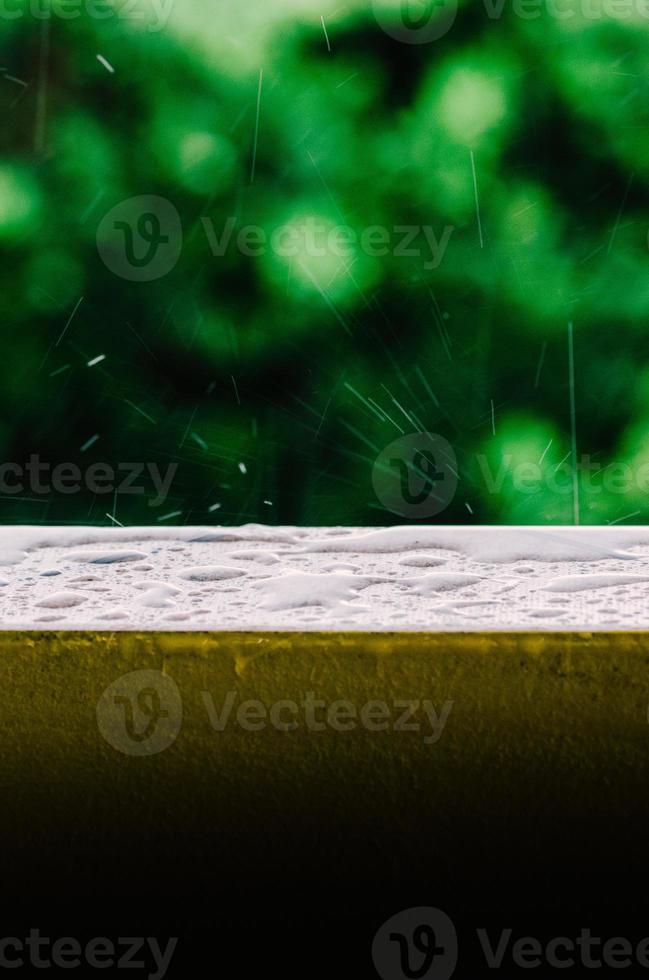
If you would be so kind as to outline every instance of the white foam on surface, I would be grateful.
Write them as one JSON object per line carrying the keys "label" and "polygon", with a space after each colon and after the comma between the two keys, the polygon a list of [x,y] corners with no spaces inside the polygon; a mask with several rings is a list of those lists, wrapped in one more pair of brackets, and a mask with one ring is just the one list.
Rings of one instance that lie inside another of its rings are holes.
{"label": "white foam on surface", "polygon": [[649,629],[649,527],[396,527],[376,530],[339,528],[278,528],[250,525],[238,528],[0,527],[0,630],[40,629],[273,631],[360,630],[378,631],[593,630]]}

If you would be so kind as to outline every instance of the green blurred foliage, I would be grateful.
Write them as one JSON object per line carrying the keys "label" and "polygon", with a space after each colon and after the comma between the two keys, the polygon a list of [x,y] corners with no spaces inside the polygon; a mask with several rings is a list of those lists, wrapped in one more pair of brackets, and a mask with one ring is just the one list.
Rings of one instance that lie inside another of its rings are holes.
{"label": "green blurred foliage", "polygon": [[[642,470],[649,461],[649,376],[646,359],[649,162],[649,20],[631,0],[624,16],[609,3],[569,1],[573,17],[559,19],[540,1],[538,18],[521,16],[511,4],[461,3],[451,30],[430,44],[405,44],[381,29],[369,0],[341,5],[334,0],[221,0],[216,7],[196,0],[138,0],[134,7],[87,0],[6,0],[0,13],[2,140],[0,187],[1,320],[5,339],[0,367],[0,459],[24,464],[32,453],[47,462],[179,464],[166,509],[176,522],[393,524],[372,492],[374,458],[399,434],[420,428],[446,436],[457,454],[460,478],[456,499],[437,519],[445,522],[562,523],[574,520],[567,323],[574,324],[577,447],[593,469],[576,475],[583,523],[648,518]],[[96,232],[103,216],[122,201],[152,194],[172,202],[183,224],[183,248],[175,268],[151,282],[131,282],[110,271],[97,250]],[[0,496],[0,522],[70,521],[152,523],[167,515],[149,507],[151,496],[83,494]],[[292,238],[296,254],[249,254],[235,242],[246,225]],[[395,250],[403,226],[428,227],[446,248],[437,263],[421,234],[413,255]],[[356,234],[343,255],[329,237],[316,255],[306,238],[309,221],[329,230],[348,227]],[[392,243],[383,255],[360,244],[369,229],[387,229]],[[237,221],[226,254],[214,255],[207,227],[220,239],[231,217]],[[628,479],[606,479],[617,466]]]}

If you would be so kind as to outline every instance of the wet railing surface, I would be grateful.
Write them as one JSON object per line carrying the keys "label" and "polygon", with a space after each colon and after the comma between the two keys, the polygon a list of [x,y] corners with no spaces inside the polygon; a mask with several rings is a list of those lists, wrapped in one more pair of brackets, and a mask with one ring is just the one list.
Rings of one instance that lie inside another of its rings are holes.
{"label": "wet railing surface", "polygon": [[376,530],[343,528],[278,528],[253,525],[239,528],[67,528],[17,527],[0,529],[0,629],[39,629],[255,631],[341,631],[624,630],[649,628],[649,530],[640,528],[534,527],[399,527]]}

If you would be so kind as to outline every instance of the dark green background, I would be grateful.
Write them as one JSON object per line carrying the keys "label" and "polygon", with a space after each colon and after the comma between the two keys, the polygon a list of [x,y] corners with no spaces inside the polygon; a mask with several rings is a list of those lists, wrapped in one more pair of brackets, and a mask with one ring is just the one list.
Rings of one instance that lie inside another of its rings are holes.
{"label": "dark green background", "polygon": [[[645,521],[647,512],[642,468],[649,460],[648,338],[649,14],[638,0],[607,5],[563,0],[574,16],[561,20],[546,9],[526,19],[509,4],[494,18],[481,2],[463,3],[451,30],[433,43],[414,45],[395,40],[378,23],[371,3],[330,0],[175,0],[165,27],[126,15],[39,18],[46,6],[7,0],[0,15],[2,148],[0,167],[0,224],[2,356],[0,360],[0,460],[24,465],[33,452],[47,463],[179,463],[170,498],[162,508],[150,508],[148,497],[49,493],[0,496],[0,522],[94,522],[153,523],[178,510],[174,523],[248,522],[383,524],[400,520],[383,510],[372,489],[372,464],[391,440],[418,427],[447,437],[457,454],[460,480],[455,500],[435,521],[570,524],[574,516],[567,457],[571,448],[567,323],[574,322],[577,448],[602,470],[580,488],[582,522]],[[455,229],[440,267],[426,270],[427,257],[319,257],[290,262],[279,256],[212,255],[200,219],[209,216],[219,234],[228,217],[271,230],[306,215],[360,232],[370,226],[431,225],[438,238],[446,225]],[[97,251],[96,231],[105,213],[125,199],[145,194],[163,196],[179,211],[184,233],[182,256],[169,274],[149,283],[128,282],[107,268]],[[526,492],[512,477],[515,465],[542,460],[543,481]],[[251,178],[260,70],[263,74],[254,182]],[[507,462],[501,488],[488,487],[484,466],[495,473]],[[483,241],[481,246],[471,160],[475,163]],[[151,17],[150,0],[138,0],[137,10]],[[371,410],[363,400],[372,399],[390,418]]]}

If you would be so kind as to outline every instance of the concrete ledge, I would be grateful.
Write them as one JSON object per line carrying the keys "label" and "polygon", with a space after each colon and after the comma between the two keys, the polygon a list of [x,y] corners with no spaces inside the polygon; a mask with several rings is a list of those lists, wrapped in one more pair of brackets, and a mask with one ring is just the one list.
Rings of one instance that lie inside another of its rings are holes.
{"label": "concrete ledge", "polygon": [[[235,967],[252,936],[257,938],[245,962],[288,963],[287,976],[300,976],[315,947],[324,951],[310,974],[328,977],[348,948],[358,976],[368,971],[370,941],[380,924],[400,909],[426,903],[446,910],[457,924],[511,926],[525,908],[519,928],[557,935],[605,919],[608,933],[633,935],[647,925],[629,882],[641,883],[648,858],[649,762],[648,744],[649,634],[642,633],[330,634],[9,632],[0,634],[0,777],[3,893],[0,905],[7,935],[22,935],[34,924],[58,936],[82,929],[89,935],[182,935],[186,970],[194,953],[201,968],[222,955]],[[343,733],[317,712],[318,729],[308,725],[302,705],[309,693],[330,708],[342,699],[356,710],[355,728]],[[299,728],[281,732],[269,720],[273,704],[295,703]],[[375,731],[358,720],[365,705],[381,701],[390,715],[387,730]],[[235,718],[245,700],[261,704],[263,727],[255,732]],[[215,731],[205,699],[221,713],[228,697],[236,700],[227,724]],[[409,701],[421,707],[406,722],[419,730],[394,730]],[[443,725],[432,728],[420,705],[426,699]]]}
{"label": "concrete ledge", "polygon": [[[465,931],[486,924],[549,936],[577,934],[583,925],[638,939],[646,934],[646,909],[637,902],[649,860],[649,604],[649,531],[634,529],[392,529],[373,532],[300,529],[83,529],[16,529],[0,548],[0,753],[1,917],[5,935],[26,935],[34,925],[54,935],[116,935],[183,935],[187,956],[177,975],[201,975],[226,961],[230,973],[265,973],[267,963],[288,964],[286,976],[369,975],[371,942],[378,928],[398,910],[426,904],[441,908]],[[216,921],[220,945],[217,957],[211,944]],[[465,963],[460,978],[480,976]]]}
{"label": "concrete ledge", "polygon": [[[221,797],[227,783],[227,807],[234,815],[250,786],[266,786],[274,798],[299,792],[304,780],[333,788],[341,759],[353,769],[357,784],[384,788],[408,770],[421,786],[422,780],[462,793],[477,792],[490,762],[489,779],[510,782],[510,798],[519,793],[529,767],[552,757],[548,778],[573,770],[576,789],[589,773],[600,782],[604,772],[617,773],[621,763],[644,769],[648,753],[649,633],[330,634],[0,633],[0,714],[3,719],[0,772],[13,801],[55,787],[82,785],[86,793],[101,792],[109,784],[121,794],[138,791],[148,779],[164,800],[165,813],[182,820],[196,805],[196,790],[205,799]],[[195,794],[169,793],[169,785],[192,784]],[[357,809],[360,801],[352,795],[346,805]]]}

